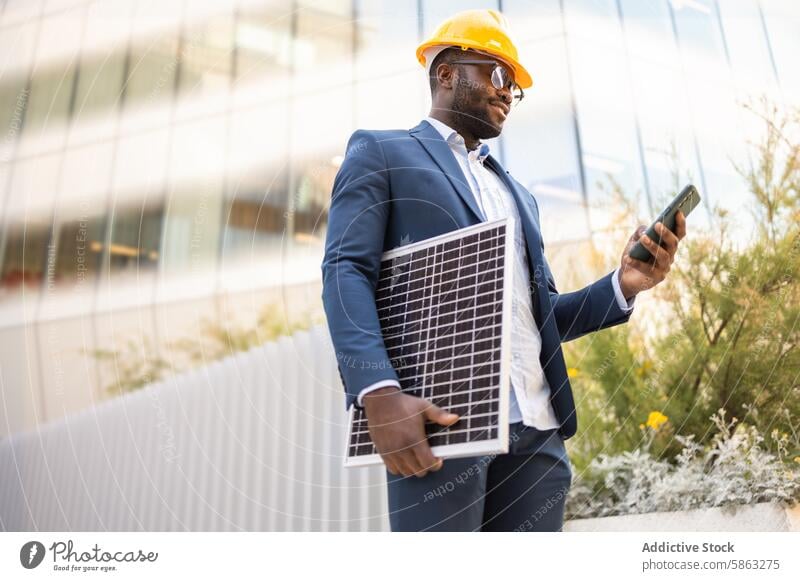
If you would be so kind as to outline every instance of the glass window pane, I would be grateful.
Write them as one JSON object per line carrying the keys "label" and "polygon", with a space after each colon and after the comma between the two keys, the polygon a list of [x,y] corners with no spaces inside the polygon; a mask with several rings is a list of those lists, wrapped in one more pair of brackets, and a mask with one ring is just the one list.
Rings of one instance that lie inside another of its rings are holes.
{"label": "glass window pane", "polygon": [[417,0],[356,0],[357,18],[356,24],[357,34],[356,77],[363,78],[385,76],[401,70],[409,70],[422,71],[415,57],[415,50],[417,45],[418,25]]}
{"label": "glass window pane", "polygon": [[83,38],[82,50],[107,53],[116,52],[124,54],[127,49],[132,21],[133,7],[137,0],[104,0],[100,2],[94,2],[88,3]]}
{"label": "glass window pane", "polygon": [[229,88],[232,75],[234,55],[233,50],[233,14],[223,14],[214,17],[200,25],[193,26],[187,33],[183,41],[181,53],[179,91],[184,94],[189,93],[193,94],[225,91]]}
{"label": "glass window pane", "polygon": [[24,288],[26,293],[40,289],[43,283],[46,269],[45,265],[50,232],[50,226],[41,222],[29,223],[14,220],[9,224],[6,236],[5,247],[0,274],[0,297],[7,297],[21,292]]}
{"label": "glass window pane", "polygon": [[[401,127],[414,127],[429,111],[424,107],[425,103],[430,104],[430,87],[424,80],[424,70],[420,68],[385,77],[361,81],[356,84],[355,123],[357,127],[368,127],[374,129],[395,129]],[[402,92],[396,89],[403,86]]]}
{"label": "glass window pane", "polygon": [[299,71],[320,71],[324,64],[350,62],[352,51],[354,30],[351,0],[327,0],[323,3],[312,0],[305,0],[298,3],[297,18],[297,31],[293,44],[293,55],[295,68]]}
{"label": "glass window pane", "polygon": [[497,0],[423,0],[422,4],[423,26],[423,37],[426,38],[430,36],[441,22],[459,12],[471,9],[498,9],[498,4]]}
{"label": "glass window pane", "polygon": [[676,70],[637,59],[632,59],[632,73],[637,111],[640,125],[646,166],[651,190],[652,204],[659,209],[687,182],[692,181],[700,187],[700,174],[697,164],[697,154],[691,129],[691,118],[686,97],[685,82],[682,75]]}
{"label": "glass window pane", "polygon": [[762,0],[761,4],[765,16],[772,52],[775,59],[782,88],[787,98],[787,102],[796,104],[800,103],[800,69],[797,65],[797,56],[800,52],[800,4],[794,0]]}
{"label": "glass window pane", "polygon": [[630,55],[634,55],[638,58],[662,63],[671,66],[675,66],[679,63],[669,9],[666,0],[619,0],[622,14],[625,37]]}
{"label": "glass window pane", "polygon": [[[503,12],[508,19],[515,39],[519,42],[529,40],[534,40],[563,34],[564,28],[560,0],[540,0],[534,3],[529,0],[503,0]],[[532,71],[533,76],[535,81],[535,75]]]}
{"label": "glass window pane", "polygon": [[29,94],[26,85],[26,80],[22,77],[18,76],[11,78],[0,77],[0,131],[5,137],[5,143],[0,143],[0,147],[5,147],[17,138],[21,129]]}
{"label": "glass window pane", "polygon": [[112,278],[127,277],[135,279],[141,271],[154,270],[159,262],[161,230],[164,210],[162,201],[146,200],[137,205],[127,205],[114,208],[111,235],[111,244],[108,250],[109,271]]}
{"label": "glass window pane", "polygon": [[564,5],[564,14],[566,21],[567,33],[585,39],[591,39],[601,43],[621,48],[622,44],[622,38],[620,31],[618,10],[616,0],[565,0]]}
{"label": "glass window pane", "polygon": [[161,251],[164,272],[168,274],[178,270],[206,266],[216,259],[219,242],[220,208],[225,167],[226,117],[213,117],[202,121],[178,126],[174,129],[169,166],[170,174],[168,197],[165,213],[164,234],[164,245]]}
{"label": "glass window pane", "polygon": [[295,166],[295,190],[293,204],[293,216],[294,240],[300,242],[321,243],[325,232],[327,221],[327,211],[334,179],[340,163],[340,157],[332,156],[305,160]]}
{"label": "glass window pane", "polygon": [[6,2],[7,5],[3,11],[1,21],[2,25],[32,20],[40,14],[43,0],[18,0],[13,2]]}
{"label": "glass window pane", "polygon": [[60,183],[56,212],[61,215],[71,212],[81,212],[80,208],[93,207],[106,207],[111,180],[112,159],[114,154],[115,144],[111,141],[104,141],[86,146],[69,148],[64,155],[64,160],[60,175]]}
{"label": "glass window pane", "polygon": [[177,65],[178,37],[174,34],[165,34],[136,44],[130,51],[128,76],[125,88],[125,108],[136,108],[153,103],[169,101],[174,90]]}
{"label": "glass window pane", "polygon": [[83,29],[85,21],[86,6],[75,6],[42,19],[38,30],[36,54],[34,61],[29,103],[24,128],[26,132],[37,133],[45,126],[56,126],[66,122],[71,111],[71,104]]}
{"label": "glass window pane", "polygon": [[119,139],[117,147],[112,188],[118,201],[125,193],[132,192],[136,199],[162,193],[165,189],[169,156],[170,129],[164,129],[156,131],[133,134]]}
{"label": "glass window pane", "polygon": [[581,140],[582,154],[590,212],[590,221],[594,232],[615,226],[612,221],[618,211],[609,195],[611,184],[617,183],[637,206],[635,210],[645,217],[652,212],[647,203],[646,188],[642,174],[626,56],[622,51],[578,38],[572,38],[570,42],[570,53],[572,57],[575,96]]}
{"label": "glass window pane", "polygon": [[759,94],[766,89],[774,90],[775,78],[759,9],[756,0],[727,0],[718,3],[726,40],[735,76],[743,90]]}
{"label": "glass window pane", "polygon": [[207,271],[215,265],[219,246],[222,176],[188,184],[182,184],[169,192],[169,200],[164,218],[163,247],[161,253],[164,273],[169,276],[182,271],[194,270]]}
{"label": "glass window pane", "polygon": [[87,282],[98,275],[105,241],[105,215],[86,215],[76,219],[59,221],[54,269],[54,283],[75,292],[88,289]]}
{"label": "glass window pane", "polygon": [[268,164],[285,163],[288,158],[288,126],[289,104],[284,100],[242,110],[236,110],[231,113],[230,122],[229,142],[227,150],[229,167],[234,180],[237,172],[248,171]]}
{"label": "glass window pane", "polygon": [[285,244],[286,215],[288,202],[288,170],[284,163],[267,163],[263,167],[244,172],[238,173],[229,180],[223,217],[224,228],[222,245],[222,261],[225,266],[261,261],[269,258],[279,256],[281,249]]}
{"label": "glass window pane", "polygon": [[[742,119],[748,115],[736,101],[736,92],[732,86],[698,78],[692,81],[693,90],[689,93],[694,124],[707,192],[700,192],[705,202],[704,206],[707,210],[711,204],[718,204],[731,210],[738,210],[732,213],[732,218],[744,217],[744,213],[740,211],[752,196],[747,191],[747,183],[734,171],[734,161],[744,167],[746,160],[746,138],[742,130],[744,124]],[[699,217],[705,213],[696,211]],[[693,220],[697,219],[693,213]]]}
{"label": "glass window pane", "polygon": [[347,84],[352,82],[354,70],[353,63],[353,44],[355,27],[351,3],[345,0],[335,0],[318,4],[309,1],[301,4],[296,13],[296,32],[292,44],[292,60],[295,72],[292,87],[298,92],[324,92],[330,88]]}
{"label": "glass window pane", "polygon": [[[537,84],[527,93],[523,102],[511,112],[502,132],[505,167],[515,179],[532,192],[539,204],[545,244],[551,241],[588,237],[588,228],[578,165],[577,148],[572,110],[564,36],[534,42],[521,44],[519,57],[525,62],[536,63]],[[563,220],[564,215],[572,216],[570,220]],[[541,58],[545,53],[549,58]]]}
{"label": "glass window pane", "polygon": [[[353,94],[350,87],[341,87],[329,90],[324,94],[318,93],[298,97],[293,101],[291,117],[292,147],[291,153],[292,159],[311,157],[329,158],[335,155],[341,154],[353,130],[352,124],[353,112]],[[335,111],[337,115],[331,115],[330,111]]]}
{"label": "glass window pane", "polygon": [[191,182],[200,178],[213,178],[224,174],[226,158],[226,134],[227,118],[223,116],[208,117],[201,121],[179,125],[173,129],[173,133],[168,166],[170,173],[170,183],[172,187],[179,187],[182,182]]}
{"label": "glass window pane", "polygon": [[24,131],[31,134],[38,133],[46,127],[65,123],[69,115],[75,75],[75,68],[70,65],[40,70],[33,74],[24,125]]}
{"label": "glass window pane", "polygon": [[161,248],[161,226],[164,210],[164,193],[166,189],[167,169],[170,161],[169,150],[170,132],[166,129],[132,135],[118,142],[112,182],[111,209],[111,244],[105,258],[107,266],[115,280],[121,277],[130,275],[130,280],[136,280],[137,271],[141,269],[153,271],[158,262]]}
{"label": "glass window pane", "polygon": [[[286,216],[289,198],[288,137],[289,104],[283,100],[244,110],[234,111],[231,116],[229,155],[229,165],[223,214],[223,231],[222,260],[223,266],[234,266],[238,263],[267,260],[270,256],[276,261],[285,242]],[[263,127],[270,127],[270,131],[264,131]]]}
{"label": "glass window pane", "polygon": [[0,63],[3,73],[0,81],[4,82],[9,79],[16,76],[26,77],[29,73],[35,56],[39,31],[39,22],[32,20],[23,24],[6,27],[0,30]]}
{"label": "glass window pane", "polygon": [[715,7],[712,0],[695,0],[691,2],[673,2],[672,6],[680,44],[684,56],[683,61],[684,65],[687,69],[704,75],[727,76],[728,74],[724,43]]}
{"label": "glass window pane", "polygon": [[120,102],[123,82],[125,56],[123,52],[111,52],[106,54],[85,57],[80,69],[75,102],[75,111],[74,116],[78,121],[98,115],[108,118],[113,115]]}
{"label": "glass window pane", "polygon": [[86,19],[86,3],[65,8],[39,19],[36,53],[34,67],[37,71],[49,68],[55,63],[73,63],[78,60]]}
{"label": "glass window pane", "polygon": [[[327,209],[332,191],[333,179],[340,163],[343,149],[353,129],[351,125],[353,101],[352,90],[345,88],[330,90],[326,93],[306,96],[296,99],[292,116],[292,143],[291,160],[292,168],[291,195],[287,220],[287,230],[293,242],[320,244],[324,237]],[[330,110],[338,111],[339,115],[331,116],[326,113]],[[320,136],[312,140],[308,140],[308,135]]]}
{"label": "glass window pane", "polygon": [[0,287],[3,296],[14,295],[24,286],[28,292],[40,289],[46,275],[47,246],[50,239],[54,204],[57,188],[57,178],[61,162],[61,155],[50,155],[16,162],[4,213],[6,235],[5,247],[0,265]]}
{"label": "glass window pane", "polygon": [[287,90],[291,59],[292,42],[291,37],[292,12],[283,1],[270,0],[261,4],[257,8],[243,7],[238,12],[235,27],[235,43],[236,51],[235,80],[237,84],[256,84],[265,94],[276,96],[281,94]]}

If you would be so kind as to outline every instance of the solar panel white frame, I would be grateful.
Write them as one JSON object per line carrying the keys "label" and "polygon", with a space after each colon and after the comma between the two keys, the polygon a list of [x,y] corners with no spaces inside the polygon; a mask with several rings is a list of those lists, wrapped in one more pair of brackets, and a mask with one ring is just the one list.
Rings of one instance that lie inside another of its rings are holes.
{"label": "solar panel white frame", "polygon": [[[493,388],[498,389],[497,437],[482,440],[430,446],[434,455],[443,459],[505,453],[508,451],[508,426],[510,398],[511,328],[512,289],[514,272],[513,248],[514,240],[514,219],[509,216],[501,219],[481,223],[384,252],[381,258],[381,266],[386,261],[446,242],[460,239],[500,227],[504,228],[502,250],[503,264],[502,307],[500,331],[499,384]],[[349,467],[367,466],[382,463],[380,455],[376,452],[364,455],[350,455],[351,441],[356,424],[356,407],[351,405],[348,416],[348,427],[344,453],[344,466]],[[462,415],[462,419],[470,415]]]}

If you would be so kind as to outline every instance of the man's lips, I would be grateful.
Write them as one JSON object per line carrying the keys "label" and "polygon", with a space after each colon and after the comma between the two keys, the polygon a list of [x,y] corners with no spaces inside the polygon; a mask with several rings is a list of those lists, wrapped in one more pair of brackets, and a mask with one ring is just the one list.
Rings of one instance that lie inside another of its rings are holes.
{"label": "man's lips", "polygon": [[504,119],[508,114],[510,110],[508,106],[506,105],[507,104],[494,102],[490,104],[495,107],[501,111],[503,115]]}

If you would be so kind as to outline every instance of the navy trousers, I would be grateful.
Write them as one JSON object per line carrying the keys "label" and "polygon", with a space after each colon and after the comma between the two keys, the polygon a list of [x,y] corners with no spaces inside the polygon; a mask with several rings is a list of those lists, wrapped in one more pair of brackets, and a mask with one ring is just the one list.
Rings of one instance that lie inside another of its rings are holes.
{"label": "navy trousers", "polygon": [[518,422],[509,425],[509,453],[444,460],[441,470],[427,473],[423,478],[396,476],[386,471],[391,531],[560,531],[563,525],[564,505],[572,479],[572,470],[562,438],[555,430],[541,431]]}

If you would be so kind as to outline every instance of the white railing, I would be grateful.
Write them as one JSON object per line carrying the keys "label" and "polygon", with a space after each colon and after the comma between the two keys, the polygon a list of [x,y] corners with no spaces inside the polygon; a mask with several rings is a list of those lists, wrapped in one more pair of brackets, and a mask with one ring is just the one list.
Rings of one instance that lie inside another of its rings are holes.
{"label": "white railing", "polygon": [[9,531],[32,530],[136,530],[159,531],[190,530],[388,530],[384,471],[381,467],[346,469],[342,467],[346,421],[342,386],[327,328],[317,327],[149,386],[125,396],[103,402],[83,412],[0,441],[0,529]]}

